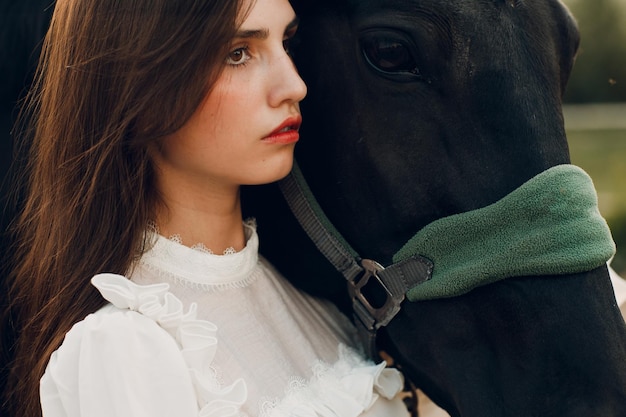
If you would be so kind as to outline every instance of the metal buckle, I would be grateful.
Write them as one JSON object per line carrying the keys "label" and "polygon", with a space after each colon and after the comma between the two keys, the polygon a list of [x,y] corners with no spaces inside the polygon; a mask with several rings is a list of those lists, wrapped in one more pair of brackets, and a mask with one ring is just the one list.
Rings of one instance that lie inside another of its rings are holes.
{"label": "metal buckle", "polygon": [[[349,290],[353,303],[354,312],[366,328],[371,331],[376,331],[381,327],[387,325],[400,309],[400,303],[397,302],[393,294],[384,283],[378,274],[386,268],[375,261],[367,259],[362,259],[360,263],[364,271],[360,276],[349,282]],[[377,308],[372,305],[361,291],[368,283],[373,276],[376,281],[384,291],[387,297],[382,307]]]}

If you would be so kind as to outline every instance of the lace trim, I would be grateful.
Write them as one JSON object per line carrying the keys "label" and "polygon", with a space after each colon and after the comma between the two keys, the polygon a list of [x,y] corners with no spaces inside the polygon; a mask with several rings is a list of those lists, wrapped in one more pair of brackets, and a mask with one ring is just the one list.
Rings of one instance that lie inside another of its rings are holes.
{"label": "lace trim", "polygon": [[[207,247],[202,243],[198,243],[191,246],[191,249],[195,250],[209,254],[215,254],[211,249]],[[232,247],[228,247],[223,251],[222,255],[225,256],[236,254],[238,252]]]}
{"label": "lace trim", "polygon": [[366,361],[355,351],[341,344],[339,351],[340,358],[333,366],[319,360],[313,367],[313,377],[308,381],[302,378],[293,378],[287,386],[284,399],[280,401],[276,399],[264,399],[259,406],[260,417],[312,417],[323,416],[335,417],[358,416],[370,409],[380,396],[391,400],[402,391],[404,384],[403,377],[397,369],[387,368],[384,362],[374,365]]}
{"label": "lace trim", "polygon": [[[188,247],[194,250],[208,254],[215,255],[215,252],[209,248],[202,242],[199,242]],[[155,235],[161,235],[159,228],[155,221],[149,220],[147,227],[147,231]],[[186,246],[183,242],[180,234],[171,234],[167,239],[180,245]],[[238,252],[232,246],[225,249],[222,254],[224,256],[235,254]],[[244,223],[246,224],[255,226],[254,220],[248,220]]]}
{"label": "lace trim", "polygon": [[195,249],[179,244],[175,236],[169,239],[158,234],[154,221],[148,224],[146,232],[146,239],[149,243],[149,247],[136,262],[137,265],[147,269],[159,277],[175,283],[206,291],[219,291],[234,288],[241,288],[247,286],[256,279],[258,266],[258,238],[254,219],[244,222],[247,241],[244,249],[238,252],[229,253],[225,256],[210,254],[204,249],[202,244],[197,244]]}

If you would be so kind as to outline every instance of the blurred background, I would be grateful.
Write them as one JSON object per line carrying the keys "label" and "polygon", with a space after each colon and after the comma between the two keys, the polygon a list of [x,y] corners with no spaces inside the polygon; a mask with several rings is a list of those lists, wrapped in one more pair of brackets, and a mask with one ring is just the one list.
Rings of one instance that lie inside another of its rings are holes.
{"label": "blurred background", "polygon": [[613,268],[626,278],[626,4],[626,0],[563,0],[577,19],[581,35],[581,43],[578,55],[565,97],[564,117],[569,140],[572,163],[581,167],[591,176],[598,192],[600,211],[607,220],[617,246],[617,253],[612,263]]}

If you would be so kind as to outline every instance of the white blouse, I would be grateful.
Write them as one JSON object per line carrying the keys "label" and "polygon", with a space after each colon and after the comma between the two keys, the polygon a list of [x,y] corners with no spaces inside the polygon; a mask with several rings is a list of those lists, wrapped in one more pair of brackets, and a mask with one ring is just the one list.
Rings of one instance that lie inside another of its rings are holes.
{"label": "white blouse", "polygon": [[40,386],[43,417],[192,417],[260,416],[265,417],[305,417],[408,416],[401,398],[403,378],[396,370],[364,360],[358,352],[355,331],[349,321],[331,304],[304,294],[295,289],[258,255],[258,240],[255,224],[247,223],[248,244],[241,252],[216,256],[201,248],[190,248],[154,233],[150,234],[153,244],[129,274],[130,279],[114,274],[99,274],[91,280],[109,304],[73,326],[61,346],[51,357]]}

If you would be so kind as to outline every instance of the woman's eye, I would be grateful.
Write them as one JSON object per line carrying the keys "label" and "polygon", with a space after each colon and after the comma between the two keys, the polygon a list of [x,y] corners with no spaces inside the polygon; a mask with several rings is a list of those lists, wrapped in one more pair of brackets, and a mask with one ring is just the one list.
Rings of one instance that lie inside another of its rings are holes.
{"label": "woman's eye", "polygon": [[244,65],[250,59],[250,55],[247,47],[241,47],[231,51],[226,59],[226,63],[233,66]]}

